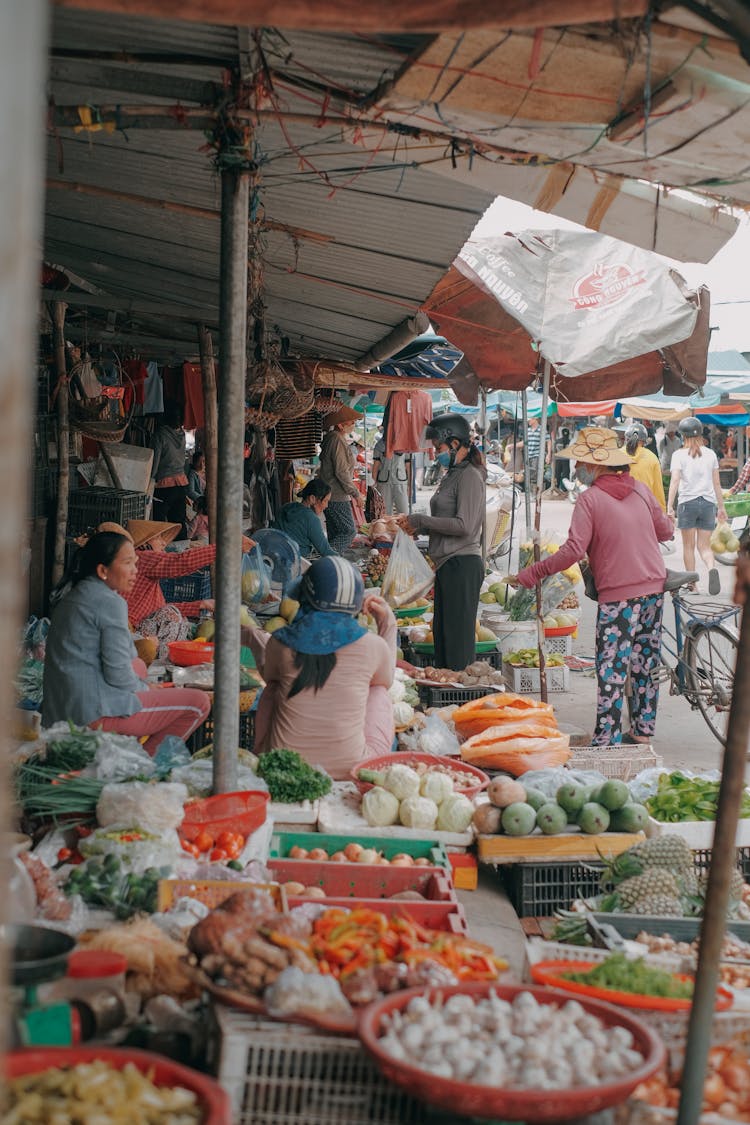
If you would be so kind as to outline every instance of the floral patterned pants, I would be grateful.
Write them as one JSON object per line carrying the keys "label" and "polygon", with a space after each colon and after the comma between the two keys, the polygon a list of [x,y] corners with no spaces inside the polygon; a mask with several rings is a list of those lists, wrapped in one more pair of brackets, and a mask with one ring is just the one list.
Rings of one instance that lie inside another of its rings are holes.
{"label": "floral patterned pants", "polygon": [[651,738],[654,734],[659,690],[659,683],[652,677],[660,656],[664,594],[655,594],[619,602],[599,603],[596,627],[597,713],[593,744],[603,746],[619,744],[622,738],[621,725],[623,697],[629,669],[631,684],[631,717],[633,735]]}

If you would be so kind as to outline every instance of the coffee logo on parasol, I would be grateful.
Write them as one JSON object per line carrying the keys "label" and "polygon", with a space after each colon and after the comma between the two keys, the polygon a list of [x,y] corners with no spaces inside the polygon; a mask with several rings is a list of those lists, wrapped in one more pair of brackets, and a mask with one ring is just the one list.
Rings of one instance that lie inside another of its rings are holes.
{"label": "coffee logo on parasol", "polygon": [[576,309],[599,309],[612,305],[626,296],[631,289],[645,281],[645,270],[634,270],[626,264],[611,265],[599,261],[591,272],[578,279],[573,288],[573,304]]}

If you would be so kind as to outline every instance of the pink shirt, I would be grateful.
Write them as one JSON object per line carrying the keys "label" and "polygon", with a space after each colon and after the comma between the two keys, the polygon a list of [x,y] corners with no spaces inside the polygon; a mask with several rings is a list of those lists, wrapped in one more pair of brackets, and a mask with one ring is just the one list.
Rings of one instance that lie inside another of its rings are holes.
{"label": "pink shirt", "polygon": [[654,594],[663,591],[666,570],[659,543],[673,538],[673,526],[648,488],[627,473],[614,479],[608,477],[600,478],[577,499],[567,539],[558,552],[522,570],[517,577],[523,586],[530,587],[539,579],[564,570],[588,555],[600,602],[616,602]]}
{"label": "pink shirt", "polygon": [[369,632],[336,652],[336,664],[324,687],[316,692],[308,689],[289,699],[288,693],[299,671],[294,662],[294,652],[272,636],[268,642],[260,629],[251,631],[251,642],[258,668],[266,683],[256,714],[256,753],[276,748],[294,749],[311,764],[322,766],[335,780],[346,779],[352,767],[369,754],[365,719],[371,687],[389,688],[393,680],[396,650],[396,621],[383,637]]}

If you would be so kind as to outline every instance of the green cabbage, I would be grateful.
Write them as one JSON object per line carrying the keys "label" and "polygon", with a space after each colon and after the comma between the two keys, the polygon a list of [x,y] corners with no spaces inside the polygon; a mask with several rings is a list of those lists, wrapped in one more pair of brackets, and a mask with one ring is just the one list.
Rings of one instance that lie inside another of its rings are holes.
{"label": "green cabbage", "polygon": [[370,827],[386,827],[394,824],[398,821],[399,813],[399,800],[387,790],[379,786],[375,786],[364,794],[362,802],[362,814]]}
{"label": "green cabbage", "polygon": [[399,812],[401,824],[408,827],[432,830],[438,818],[438,806],[429,798],[417,796],[410,796],[401,801]]}
{"label": "green cabbage", "polygon": [[420,778],[416,771],[401,763],[397,763],[388,767],[385,772],[383,786],[400,801],[411,796],[418,795],[420,790]]}
{"label": "green cabbage", "polygon": [[440,806],[437,821],[438,829],[451,832],[464,833],[472,821],[474,811],[472,803],[465,795],[456,794],[444,801]]}
{"label": "green cabbage", "polygon": [[429,771],[423,776],[420,788],[421,795],[432,800],[439,805],[454,794],[453,784],[450,778],[447,774],[436,771]]}

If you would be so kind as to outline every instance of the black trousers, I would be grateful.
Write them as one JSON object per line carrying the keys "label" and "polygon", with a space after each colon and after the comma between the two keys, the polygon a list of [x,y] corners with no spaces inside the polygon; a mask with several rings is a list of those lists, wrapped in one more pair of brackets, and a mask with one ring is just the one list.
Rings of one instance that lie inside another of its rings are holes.
{"label": "black trousers", "polygon": [[160,501],[159,505],[155,504],[154,519],[178,524],[182,528],[176,537],[181,540],[187,538],[186,513],[187,485],[178,485],[165,488],[154,488],[154,499]]}
{"label": "black trousers", "polygon": [[475,660],[475,625],[484,570],[483,559],[478,555],[453,556],[440,566],[436,573],[434,592],[434,611],[433,630],[435,641],[435,667],[461,670]]}

